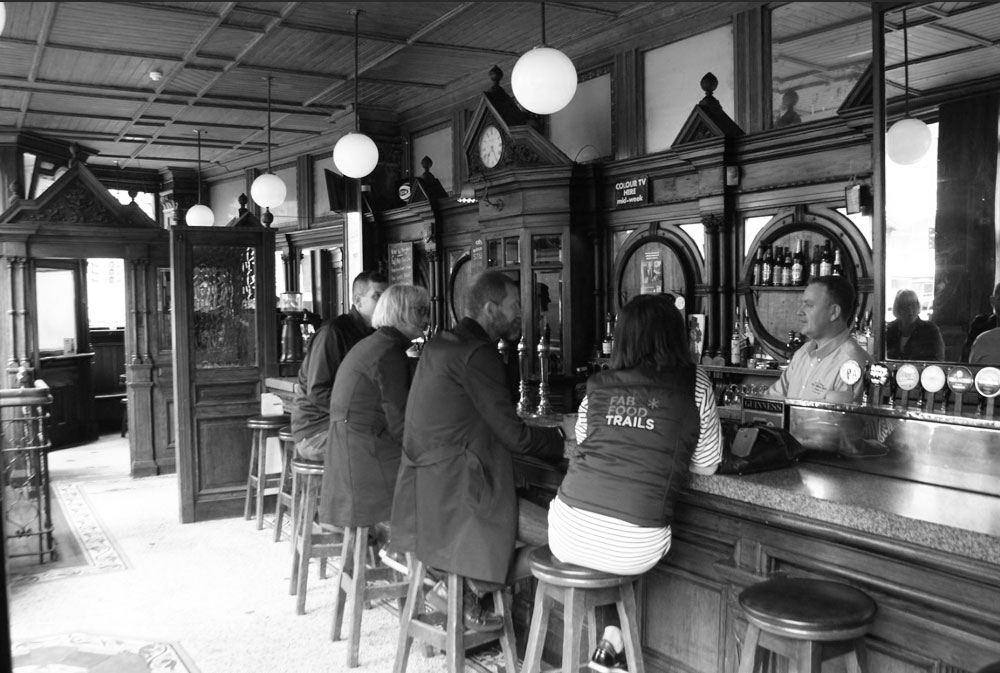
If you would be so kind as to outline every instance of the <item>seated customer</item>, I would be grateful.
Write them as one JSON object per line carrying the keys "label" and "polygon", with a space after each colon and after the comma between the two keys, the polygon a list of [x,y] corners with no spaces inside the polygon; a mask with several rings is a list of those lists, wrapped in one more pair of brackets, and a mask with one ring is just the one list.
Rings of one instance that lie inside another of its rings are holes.
{"label": "seated customer", "polygon": [[912,289],[902,289],[896,295],[892,308],[895,319],[886,326],[886,357],[890,359],[938,361],[945,360],[945,345],[939,329],[932,323],[921,319],[919,315],[921,306],[918,295]]}
{"label": "seated customer", "polygon": [[[721,428],[711,382],[702,369],[691,362],[685,323],[669,295],[638,295],[621,309],[615,330],[611,369],[590,376],[585,397],[579,408],[576,430],[578,448],[571,453],[567,473],[548,512],[549,542],[553,555],[561,561],[620,575],[639,575],[651,569],[670,549],[674,503],[688,473],[713,474],[722,458]],[[589,666],[599,672],[622,666],[621,634],[616,627],[609,627]]]}
{"label": "seated customer", "polygon": [[982,332],[975,340],[972,346],[969,359],[969,364],[988,365],[996,365],[1000,364],[1000,328],[994,328]]}
{"label": "seated customer", "polygon": [[[517,414],[504,365],[495,345],[499,337],[515,343],[521,334],[520,288],[509,276],[497,271],[486,271],[475,277],[467,293],[464,317],[455,327],[432,338],[422,349],[407,404],[402,459],[392,510],[391,546],[395,552],[413,552],[427,567],[467,577],[464,610],[465,628],[486,631],[502,628],[500,617],[485,610],[477,597],[508,582],[518,531],[519,504],[515,488],[513,454],[520,453],[556,458],[563,456],[563,433],[557,428],[528,427]],[[427,599],[432,603],[441,597],[432,590]]]}
{"label": "seated customer", "polygon": [[420,336],[428,323],[429,297],[425,288],[409,285],[390,285],[379,298],[372,315],[372,325],[376,331],[356,344],[340,364],[330,397],[330,429],[326,449],[319,515],[320,523],[343,527],[371,526],[389,520],[402,448],[404,418],[410,383],[410,364],[406,352],[414,338]]}
{"label": "seated customer", "polygon": [[989,312],[976,315],[970,325],[967,338],[963,347],[962,360],[964,362],[970,361],[970,355],[973,344],[979,335],[989,330],[1000,327],[1000,283],[995,285],[992,295],[990,297],[990,302],[992,310]]}
{"label": "seated customer", "polygon": [[808,338],[807,342],[795,352],[781,377],[770,387],[768,394],[785,398],[859,404],[864,392],[863,378],[851,385],[840,377],[841,366],[847,361],[854,360],[863,368],[868,363],[868,354],[850,335],[849,322],[855,311],[855,292],[853,286],[842,276],[820,276],[811,279],[804,291],[797,315],[802,326],[800,331]]}

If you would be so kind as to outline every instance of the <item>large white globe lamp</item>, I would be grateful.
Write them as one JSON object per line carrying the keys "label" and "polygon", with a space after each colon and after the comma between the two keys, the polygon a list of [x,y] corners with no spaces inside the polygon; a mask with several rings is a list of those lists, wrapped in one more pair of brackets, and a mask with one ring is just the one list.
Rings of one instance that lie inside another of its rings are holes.
{"label": "large white globe lamp", "polygon": [[886,140],[886,148],[889,159],[899,165],[911,165],[923,158],[929,149],[932,141],[931,132],[927,124],[918,119],[907,117],[896,122],[888,130]]}
{"label": "large white globe lamp", "polygon": [[336,167],[343,175],[353,178],[362,178],[370,174],[378,164],[379,155],[377,146],[372,139],[363,133],[355,132],[350,132],[341,137],[336,144],[333,151],[333,160]]}
{"label": "large white globe lamp", "polygon": [[270,173],[266,173],[257,177],[251,185],[251,196],[255,203],[264,208],[274,208],[280,205],[284,202],[287,192],[287,187],[281,178],[274,174]]}
{"label": "large white globe lamp", "polygon": [[201,204],[197,204],[188,209],[185,216],[185,221],[188,226],[214,226],[214,213],[209,207]]}
{"label": "large white globe lamp", "polygon": [[556,49],[542,46],[534,48],[522,55],[513,68],[511,79],[511,84],[514,95],[520,105],[535,114],[552,114],[564,108],[573,99],[577,86],[577,72],[571,60],[563,53]]}

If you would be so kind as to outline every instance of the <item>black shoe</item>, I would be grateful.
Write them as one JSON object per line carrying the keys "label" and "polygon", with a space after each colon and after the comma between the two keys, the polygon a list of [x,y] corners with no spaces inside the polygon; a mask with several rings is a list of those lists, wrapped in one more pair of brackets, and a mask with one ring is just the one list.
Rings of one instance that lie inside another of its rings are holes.
{"label": "black shoe", "polygon": [[[484,608],[481,604],[479,597],[473,592],[465,590],[463,597],[463,620],[465,628],[471,630],[479,632],[488,632],[498,630],[503,627],[503,618]],[[426,594],[425,601],[434,611],[447,614],[447,585],[445,580],[441,580]]]}
{"label": "black shoe", "polygon": [[619,652],[615,649],[614,645],[607,640],[602,639],[595,650],[588,664],[590,669],[599,673],[616,673],[622,671],[627,671],[627,663],[624,651]]}

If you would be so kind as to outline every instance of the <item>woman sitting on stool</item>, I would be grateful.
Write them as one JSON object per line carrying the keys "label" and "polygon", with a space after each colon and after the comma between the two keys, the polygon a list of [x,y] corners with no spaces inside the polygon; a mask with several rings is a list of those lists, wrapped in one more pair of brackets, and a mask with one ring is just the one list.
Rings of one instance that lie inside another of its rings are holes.
{"label": "woman sitting on stool", "polygon": [[411,368],[406,351],[427,326],[429,314],[429,294],[424,288],[411,285],[398,284],[389,286],[377,301],[372,317],[372,326],[377,330],[359,342],[347,353],[338,370],[330,397],[330,431],[327,443],[319,515],[322,524],[344,527],[374,526],[389,520],[402,449],[404,416],[411,379]]}
{"label": "woman sitting on stool", "polygon": [[[570,455],[567,473],[548,512],[548,530],[550,550],[558,560],[618,575],[639,575],[651,569],[669,550],[675,501],[688,473],[713,474],[721,460],[721,427],[709,376],[691,362],[685,323],[670,295],[638,295],[622,308],[615,330],[611,369],[591,375],[575,426],[577,449]],[[620,630],[609,626],[589,665],[602,673],[625,666]]]}

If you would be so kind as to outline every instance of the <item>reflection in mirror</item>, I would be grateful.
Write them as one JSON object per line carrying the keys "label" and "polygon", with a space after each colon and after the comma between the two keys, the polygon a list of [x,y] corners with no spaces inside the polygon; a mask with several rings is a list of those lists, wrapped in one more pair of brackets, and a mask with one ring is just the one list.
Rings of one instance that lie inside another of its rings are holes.
{"label": "reflection in mirror", "polygon": [[[535,291],[534,312],[534,331],[536,339],[547,333],[552,354],[561,358],[562,312],[562,270],[557,268],[552,270],[534,270]],[[559,371],[559,367],[553,366],[551,371]]]}
{"label": "reflection in mirror", "polygon": [[38,348],[40,352],[49,353],[74,352],[77,338],[77,299],[74,271],[67,269],[59,269],[38,267],[35,274],[36,294],[36,306],[46,308],[38,311]]}
{"label": "reflection in mirror", "polygon": [[[930,151],[918,164],[897,165],[884,156],[886,188],[885,275],[886,325],[901,333],[914,327],[905,325],[891,308],[899,293],[908,289],[899,302],[903,319],[919,305],[913,324],[933,338],[932,324],[940,334],[946,362],[968,361],[977,334],[998,325],[991,298],[1000,275],[998,263],[997,194],[998,127],[1000,118],[1000,61],[991,54],[992,45],[1000,38],[1000,3],[940,3],[905,5],[909,63],[905,63],[902,5],[885,12],[885,54],[886,129],[904,115],[905,78],[909,79],[909,114],[929,123],[933,139]],[[891,343],[886,333],[887,355],[921,360],[905,345]],[[1000,364],[1000,356],[987,357],[980,363]]]}

